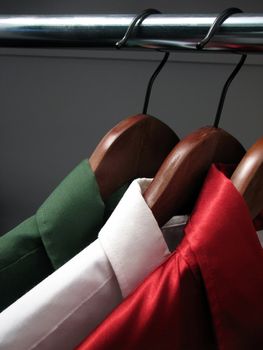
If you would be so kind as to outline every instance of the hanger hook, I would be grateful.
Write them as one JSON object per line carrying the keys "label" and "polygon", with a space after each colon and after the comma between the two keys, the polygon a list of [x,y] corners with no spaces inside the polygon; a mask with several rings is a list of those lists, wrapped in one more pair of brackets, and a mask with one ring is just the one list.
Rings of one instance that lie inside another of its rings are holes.
{"label": "hanger hook", "polygon": [[[155,9],[148,9],[146,10],[145,10],[134,18],[128,28],[123,38],[116,43],[116,48],[120,49],[121,48],[126,44],[130,37],[136,25],[142,23],[143,20],[150,15],[155,14],[161,14],[161,12]],[[143,109],[143,114],[147,114],[148,107],[152,89],[153,84],[156,78],[164,66],[168,59],[170,54],[169,52],[165,52],[165,54],[161,62],[156,69],[152,75],[147,86],[144,102]]]}
{"label": "hanger hook", "polygon": [[152,75],[147,86],[144,103],[143,108],[143,114],[147,114],[148,107],[151,93],[153,84],[156,78],[164,66],[168,59],[170,54],[169,52],[165,52],[164,56],[161,62],[156,69]]}
{"label": "hanger hook", "polygon": [[[228,8],[218,15],[208,32],[207,34],[196,46],[197,49],[203,49],[205,45],[209,42],[226,19],[232,15],[238,13],[242,13],[243,11],[241,9],[237,8]],[[218,128],[223,108],[226,95],[229,87],[233,80],[236,76],[240,70],[244,63],[247,57],[247,55],[246,54],[242,54],[241,58],[237,65],[232,72],[224,85],[220,98],[215,118],[213,126],[216,128]]]}
{"label": "hanger hook", "polygon": [[227,8],[218,15],[209,30],[205,37],[198,43],[197,42],[196,48],[199,49],[203,49],[205,45],[209,42],[227,18],[228,18],[234,14],[239,13],[243,13],[243,11],[241,9],[237,8]]}
{"label": "hanger hook", "polygon": [[240,70],[244,63],[247,57],[246,53],[241,56],[241,58],[237,65],[233,71],[230,75],[225,84],[222,91],[219,102],[217,110],[216,115],[213,126],[216,128],[218,128],[222,112],[226,95],[229,87],[231,83]]}
{"label": "hanger hook", "polygon": [[150,8],[143,11],[139,14],[136,16],[135,16],[125,33],[122,39],[117,42],[116,44],[116,48],[120,49],[121,48],[126,44],[135,27],[138,21],[138,24],[141,24],[144,19],[149,16],[153,14],[161,14],[161,12],[159,10]]}

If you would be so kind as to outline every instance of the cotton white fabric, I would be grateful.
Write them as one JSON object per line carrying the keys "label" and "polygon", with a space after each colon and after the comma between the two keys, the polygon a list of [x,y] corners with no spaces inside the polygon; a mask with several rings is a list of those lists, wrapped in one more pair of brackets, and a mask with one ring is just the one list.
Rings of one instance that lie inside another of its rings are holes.
{"label": "cotton white fabric", "polygon": [[258,237],[262,247],[263,247],[263,230],[259,230],[261,231],[257,231]]}
{"label": "cotton white fabric", "polygon": [[[144,200],[142,194],[151,180],[147,179],[138,179],[133,182],[107,222],[100,232],[97,240],[10,306],[0,314],[0,349],[7,350],[39,349],[43,350],[58,349],[74,349],[118,304],[138,286],[146,276],[169,257],[170,253],[161,230]],[[181,216],[168,223],[165,229],[170,243],[174,235],[175,242],[179,242],[187,217]]]}

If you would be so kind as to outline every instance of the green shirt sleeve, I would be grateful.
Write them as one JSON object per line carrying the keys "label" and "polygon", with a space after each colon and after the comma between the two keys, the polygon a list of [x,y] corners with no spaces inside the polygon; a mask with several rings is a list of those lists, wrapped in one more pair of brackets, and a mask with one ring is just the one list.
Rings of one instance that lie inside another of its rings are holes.
{"label": "green shirt sleeve", "polygon": [[66,262],[97,238],[98,233],[107,218],[112,212],[128,186],[123,187],[108,200],[106,204],[102,201],[97,183],[94,175],[87,160],[84,160],[67,176],[51,194],[34,215],[0,238],[0,311],[9,305]]}
{"label": "green shirt sleeve", "polygon": [[38,229],[35,217],[33,216],[25,221],[9,232],[0,238],[0,312],[21,296],[54,271],[49,258],[45,250],[38,232]]}

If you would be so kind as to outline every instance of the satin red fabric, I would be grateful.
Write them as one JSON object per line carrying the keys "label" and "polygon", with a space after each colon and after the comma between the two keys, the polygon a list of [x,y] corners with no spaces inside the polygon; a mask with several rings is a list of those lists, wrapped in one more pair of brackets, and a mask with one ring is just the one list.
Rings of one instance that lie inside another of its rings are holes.
{"label": "satin red fabric", "polygon": [[153,272],[132,295],[125,300],[77,349],[82,350],[111,350],[126,349],[160,350],[219,349],[224,350],[263,349],[263,252],[245,202],[227,177],[213,165],[205,182],[194,210],[185,229],[185,236],[178,248],[167,261]]}

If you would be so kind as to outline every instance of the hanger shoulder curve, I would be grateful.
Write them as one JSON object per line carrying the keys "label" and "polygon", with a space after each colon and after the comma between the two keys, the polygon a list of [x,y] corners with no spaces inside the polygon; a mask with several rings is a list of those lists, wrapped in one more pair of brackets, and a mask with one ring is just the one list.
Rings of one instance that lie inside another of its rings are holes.
{"label": "hanger shoulder curve", "polygon": [[243,146],[232,136],[223,130],[218,128],[210,127],[204,127],[192,133],[179,142],[170,153],[162,165],[152,182],[144,193],[144,197],[148,205],[152,211],[160,227],[167,222],[173,215],[189,213],[190,209],[193,205],[200,190],[202,183],[211,164],[215,162],[226,163],[235,163],[239,162],[245,152]]}
{"label": "hanger shoulder curve", "polygon": [[236,188],[244,198],[248,206],[252,219],[256,217],[263,208],[263,138],[261,138],[248,150],[242,159],[232,176],[231,180]]}
{"label": "hanger shoulder curve", "polygon": [[107,133],[100,142],[94,151],[89,160],[92,169],[95,174],[100,190],[102,198],[105,199],[121,186],[138,177],[153,177],[167,155],[179,140],[176,134],[165,124],[154,117],[142,114],[138,114],[122,121]]}

